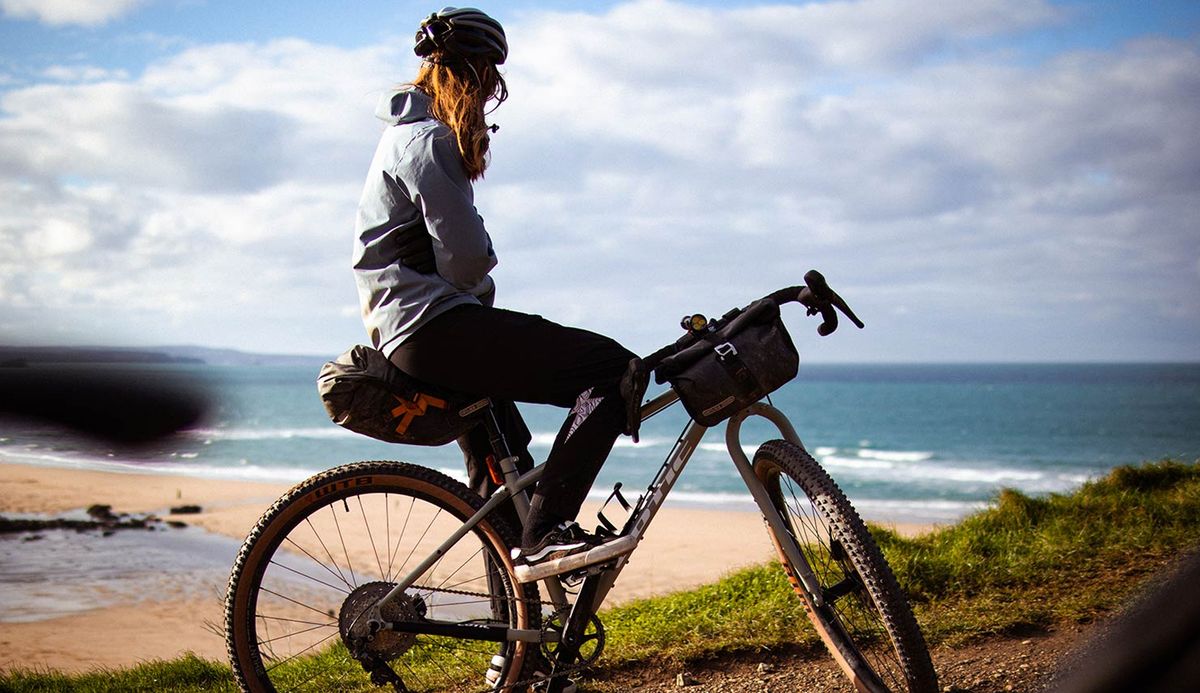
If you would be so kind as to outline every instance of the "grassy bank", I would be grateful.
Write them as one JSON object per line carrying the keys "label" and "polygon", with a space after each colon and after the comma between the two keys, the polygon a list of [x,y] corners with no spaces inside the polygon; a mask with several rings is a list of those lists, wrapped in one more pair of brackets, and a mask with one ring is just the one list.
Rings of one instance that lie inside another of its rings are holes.
{"label": "grassy bank", "polygon": [[[1005,490],[991,507],[939,532],[909,540],[878,528],[872,529],[902,584],[907,590],[930,643],[960,643],[994,634],[1032,632],[1057,623],[1087,621],[1127,604],[1142,583],[1182,554],[1200,545],[1200,465],[1166,461],[1137,467],[1122,467],[1072,493],[1036,498]],[[672,596],[641,601],[603,613],[609,644],[600,664],[614,666],[650,659],[678,662],[741,651],[820,646],[779,567],[768,565],[736,572],[716,584]],[[73,676],[18,672],[0,677],[0,691],[199,691],[234,690],[226,665],[185,658],[122,671]]]}
{"label": "grassy bank", "polygon": [[[1137,467],[1122,467],[1070,494],[1033,498],[1011,490],[1003,491],[991,507],[938,532],[908,540],[877,526],[871,529],[912,602],[928,641],[955,644],[995,634],[1028,632],[1066,621],[1083,622],[1124,605],[1144,580],[1200,544],[1200,465],[1166,461]],[[684,660],[736,649],[774,648],[797,643],[820,647],[816,635],[804,627],[798,639],[796,632],[807,619],[778,567],[771,565],[744,570],[717,583],[691,592],[635,603],[609,613],[603,618],[611,634],[606,661],[617,662],[656,656]]]}

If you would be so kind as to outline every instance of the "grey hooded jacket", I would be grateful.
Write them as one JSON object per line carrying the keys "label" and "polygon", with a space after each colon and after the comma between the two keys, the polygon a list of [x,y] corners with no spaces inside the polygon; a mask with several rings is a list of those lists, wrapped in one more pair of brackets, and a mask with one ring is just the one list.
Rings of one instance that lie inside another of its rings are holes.
{"label": "grey hooded jacket", "polygon": [[[474,206],[472,185],[466,176],[453,132],[430,114],[430,97],[417,89],[406,89],[383,96],[375,114],[388,124],[375,153],[358,207],[353,263],[362,316],[373,346],[387,355],[432,318],[459,304],[490,302],[495,290],[489,272],[497,263],[488,234]],[[437,273],[423,274],[401,263],[398,240],[404,232],[423,225],[431,238]]]}

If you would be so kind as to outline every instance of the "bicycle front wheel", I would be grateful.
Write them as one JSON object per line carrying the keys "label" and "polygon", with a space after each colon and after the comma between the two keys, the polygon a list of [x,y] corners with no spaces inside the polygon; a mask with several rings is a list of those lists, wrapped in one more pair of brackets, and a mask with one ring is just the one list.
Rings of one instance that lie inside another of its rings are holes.
{"label": "bicycle front wheel", "polygon": [[[533,646],[523,642],[496,642],[385,630],[364,639],[361,635],[371,607],[430,555],[482,505],[482,500],[458,482],[427,468],[396,462],[365,462],[339,467],[317,475],[290,490],[267,511],[250,534],[237,556],[226,596],[226,640],[235,675],[242,690],[257,693],[376,690],[376,684],[417,693],[502,690],[521,680]],[[513,529],[493,513],[452,546],[381,614],[385,621],[537,629],[541,613],[536,586],[516,583],[508,550],[514,542]]]}
{"label": "bicycle front wheel", "polygon": [[[927,647],[907,601],[883,555],[849,501],[820,465],[800,446],[778,439],[763,444],[755,454],[753,468],[757,478],[762,482],[787,529],[785,536],[771,535],[790,582],[806,604],[808,616],[827,647],[858,690],[921,693],[938,691],[937,681]],[[789,545],[797,549],[816,576],[823,597],[821,606],[815,606],[785,549]]]}

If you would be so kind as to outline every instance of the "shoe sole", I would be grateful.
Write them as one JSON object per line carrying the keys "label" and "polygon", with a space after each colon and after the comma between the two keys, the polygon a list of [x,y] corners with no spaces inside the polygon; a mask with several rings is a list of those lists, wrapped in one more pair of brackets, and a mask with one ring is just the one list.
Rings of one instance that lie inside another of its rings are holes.
{"label": "shoe sole", "polygon": [[533,565],[520,564],[515,567],[515,577],[519,583],[533,582],[551,576],[574,571],[598,563],[604,562],[631,552],[637,546],[637,539],[631,536],[627,536],[609,542],[585,552],[578,553],[558,559],[547,561]]}
{"label": "shoe sole", "polygon": [[536,553],[526,556],[520,556],[521,559],[528,563],[537,563],[542,561],[548,556],[555,553],[572,551],[587,546],[587,542],[579,541],[579,542],[560,544],[553,544],[546,547]]}

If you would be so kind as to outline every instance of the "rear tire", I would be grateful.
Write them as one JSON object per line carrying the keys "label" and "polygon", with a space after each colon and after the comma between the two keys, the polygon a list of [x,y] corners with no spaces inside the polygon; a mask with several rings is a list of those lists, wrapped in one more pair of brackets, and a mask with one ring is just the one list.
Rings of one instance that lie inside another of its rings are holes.
{"label": "rear tire", "polygon": [[[789,530],[784,536],[771,536],[789,579],[798,595],[803,599],[811,622],[835,659],[859,691],[930,693],[938,691],[936,675],[924,640],[907,601],[885,559],[849,501],[820,465],[802,447],[780,439],[764,443],[754,456],[753,469]],[[825,596],[824,604],[816,608],[783,547],[789,543],[797,547],[815,575]]]}
{"label": "rear tire", "polygon": [[[483,500],[460,483],[428,468],[396,462],[362,462],[332,469],[306,480],[281,497],[260,519],[237,555],[227,591],[225,621],[227,647],[240,690],[256,693],[289,693],[293,691],[377,690],[364,668],[351,656],[343,634],[375,602],[483,505]],[[398,599],[391,620],[428,618],[433,620],[501,624],[510,628],[537,629],[541,620],[537,586],[516,583],[509,551],[517,534],[494,512],[456,543]],[[411,693],[442,691],[496,691],[521,680],[536,647],[523,642],[499,643],[383,631],[372,640],[372,652],[388,663]]]}

